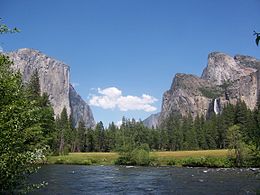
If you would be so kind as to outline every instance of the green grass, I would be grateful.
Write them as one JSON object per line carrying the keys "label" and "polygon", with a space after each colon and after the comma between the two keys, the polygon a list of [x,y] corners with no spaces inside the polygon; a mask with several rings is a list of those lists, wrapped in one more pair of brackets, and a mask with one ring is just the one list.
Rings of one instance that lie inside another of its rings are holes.
{"label": "green grass", "polygon": [[110,165],[114,164],[114,162],[118,157],[119,155],[116,153],[111,153],[113,152],[108,153],[102,152],[92,152],[90,153],[69,153],[68,155],[58,156],[49,156],[47,159],[48,164],[69,164],[88,165]]}
{"label": "green grass", "polygon": [[163,152],[151,152],[151,157],[157,159],[158,163],[161,165],[169,165],[169,162],[183,160],[189,158],[207,158],[205,157],[225,158],[229,156],[230,152],[229,150],[199,150],[195,151],[175,151],[171,152],[167,151]]}
{"label": "green grass", "polygon": [[[168,165],[187,166],[191,163],[201,165],[206,164],[214,166],[215,161],[218,166],[216,167],[221,167],[221,163],[225,161],[229,154],[229,150],[200,150],[198,151],[185,151],[163,152],[150,152],[150,156],[152,160],[152,165],[159,165],[163,166]],[[98,152],[94,152],[92,153],[69,153],[68,155],[60,156],[49,156],[47,160],[48,164],[68,164],[89,165],[114,165],[120,154],[112,152],[108,153]]]}

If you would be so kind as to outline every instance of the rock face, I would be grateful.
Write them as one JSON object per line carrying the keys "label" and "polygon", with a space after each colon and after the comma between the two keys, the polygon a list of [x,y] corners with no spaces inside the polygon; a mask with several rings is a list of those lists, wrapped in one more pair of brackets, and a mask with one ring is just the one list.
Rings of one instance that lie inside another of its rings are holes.
{"label": "rock face", "polygon": [[143,124],[147,127],[152,128],[156,128],[158,126],[158,122],[160,114],[161,113],[156,113],[158,114],[153,114],[148,117],[148,118],[143,121]]}
{"label": "rock face", "polygon": [[209,53],[207,66],[203,71],[202,75],[200,78],[196,76],[187,74],[176,74],[170,89],[164,93],[162,104],[161,113],[159,117],[159,124],[171,114],[180,114],[184,116],[191,114],[193,118],[199,115],[209,116],[211,112],[220,113],[224,106],[228,103],[235,104],[239,99],[243,100],[250,109],[254,109],[258,101],[260,86],[260,61],[250,56],[236,55],[234,58],[223,53],[217,52]]}
{"label": "rock face", "polygon": [[19,70],[21,72],[24,82],[28,82],[33,72],[37,70],[39,74],[40,85],[41,87],[41,93],[46,92],[49,96],[50,101],[53,107],[55,115],[59,115],[64,107],[67,109],[67,113],[72,115],[75,127],[81,119],[82,119],[87,127],[94,127],[94,119],[90,108],[81,98],[76,92],[70,85],[70,80],[69,78],[70,70],[69,66],[59,61],[49,57],[36,50],[24,48],[13,52],[7,53],[11,60],[14,62],[12,66],[15,70]]}
{"label": "rock face", "polygon": [[75,90],[72,85],[70,85],[69,90],[70,107],[71,107],[72,120],[73,126],[77,126],[79,121],[84,121],[87,128],[90,128],[95,126],[95,123],[92,112],[88,104],[79,96]]}
{"label": "rock face", "polygon": [[241,66],[236,62],[234,58],[223,53],[215,52],[212,53],[208,55],[208,64],[207,66],[203,71],[201,78],[205,80],[211,81],[211,82],[217,84],[215,85],[220,85],[229,80],[232,81],[237,80],[241,78],[241,76],[245,76],[248,75],[254,71],[253,69],[245,67],[246,66]]}

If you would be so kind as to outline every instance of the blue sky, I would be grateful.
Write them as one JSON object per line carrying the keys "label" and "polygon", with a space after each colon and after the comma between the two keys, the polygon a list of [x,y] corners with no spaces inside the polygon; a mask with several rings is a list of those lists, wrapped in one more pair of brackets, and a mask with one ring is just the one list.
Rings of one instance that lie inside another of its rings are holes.
{"label": "blue sky", "polygon": [[22,48],[33,48],[39,50],[48,55],[64,62],[71,66],[71,81],[83,99],[90,103],[96,121],[103,121],[106,125],[112,121],[120,121],[122,116],[144,119],[151,114],[160,111],[163,92],[169,89],[174,75],[179,72],[200,75],[207,62],[207,54],[213,51],[221,51],[231,55],[240,54],[250,55],[260,58],[260,47],[256,47],[253,35],[253,30],[260,31],[260,0],[137,0],[79,0],[75,1],[69,0],[28,0],[24,1],[18,0],[0,0],[0,16],[7,25],[21,28],[22,32],[18,34],[1,36],[0,45],[6,52]]}

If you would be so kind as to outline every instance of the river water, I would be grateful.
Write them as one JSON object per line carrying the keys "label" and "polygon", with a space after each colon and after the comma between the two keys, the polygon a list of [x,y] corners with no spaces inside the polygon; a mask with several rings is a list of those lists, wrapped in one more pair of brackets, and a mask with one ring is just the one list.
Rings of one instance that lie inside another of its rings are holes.
{"label": "river water", "polygon": [[49,182],[47,186],[31,194],[55,194],[64,195],[69,194],[73,195],[82,194],[131,194],[135,195],[148,194],[204,194],[208,195],[221,194],[255,194],[260,192],[260,175],[254,171],[249,169],[219,169],[197,168],[156,167],[147,167],[103,166],[90,166],[68,165],[48,165],[42,167],[37,174],[30,179],[34,182],[41,181]]}

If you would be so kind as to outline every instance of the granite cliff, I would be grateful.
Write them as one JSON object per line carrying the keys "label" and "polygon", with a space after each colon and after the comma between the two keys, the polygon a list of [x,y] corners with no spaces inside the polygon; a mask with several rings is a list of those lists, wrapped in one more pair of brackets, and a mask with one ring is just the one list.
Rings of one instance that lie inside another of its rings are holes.
{"label": "granite cliff", "polygon": [[143,121],[143,124],[148,127],[152,128],[156,128],[158,125],[158,119],[160,115],[160,113],[155,113],[157,114],[153,114],[151,115]]}
{"label": "granite cliff", "polygon": [[157,120],[159,125],[171,114],[180,114],[184,116],[191,114],[193,118],[199,115],[203,115],[207,117],[214,112],[217,114],[220,113],[224,106],[228,103],[235,104],[239,99],[244,100],[249,109],[255,109],[258,100],[260,88],[260,60],[249,56],[237,55],[233,57],[220,52],[213,52],[208,55],[208,62],[206,67],[200,77],[188,74],[176,74],[173,80],[171,87],[163,95],[162,105],[160,114]]}
{"label": "granite cliff", "polygon": [[64,107],[67,109],[68,114],[72,116],[74,126],[77,126],[79,121],[81,120],[85,123],[86,127],[93,127],[95,124],[91,109],[77,93],[74,88],[70,84],[70,77],[69,79],[70,70],[69,66],[40,52],[36,50],[24,48],[16,51],[7,53],[7,54],[13,62],[12,66],[15,70],[19,70],[21,72],[24,82],[28,82],[33,72],[36,70],[38,71],[39,75],[40,84],[42,93],[45,92],[49,95],[49,99],[53,107],[55,115],[59,115]]}

